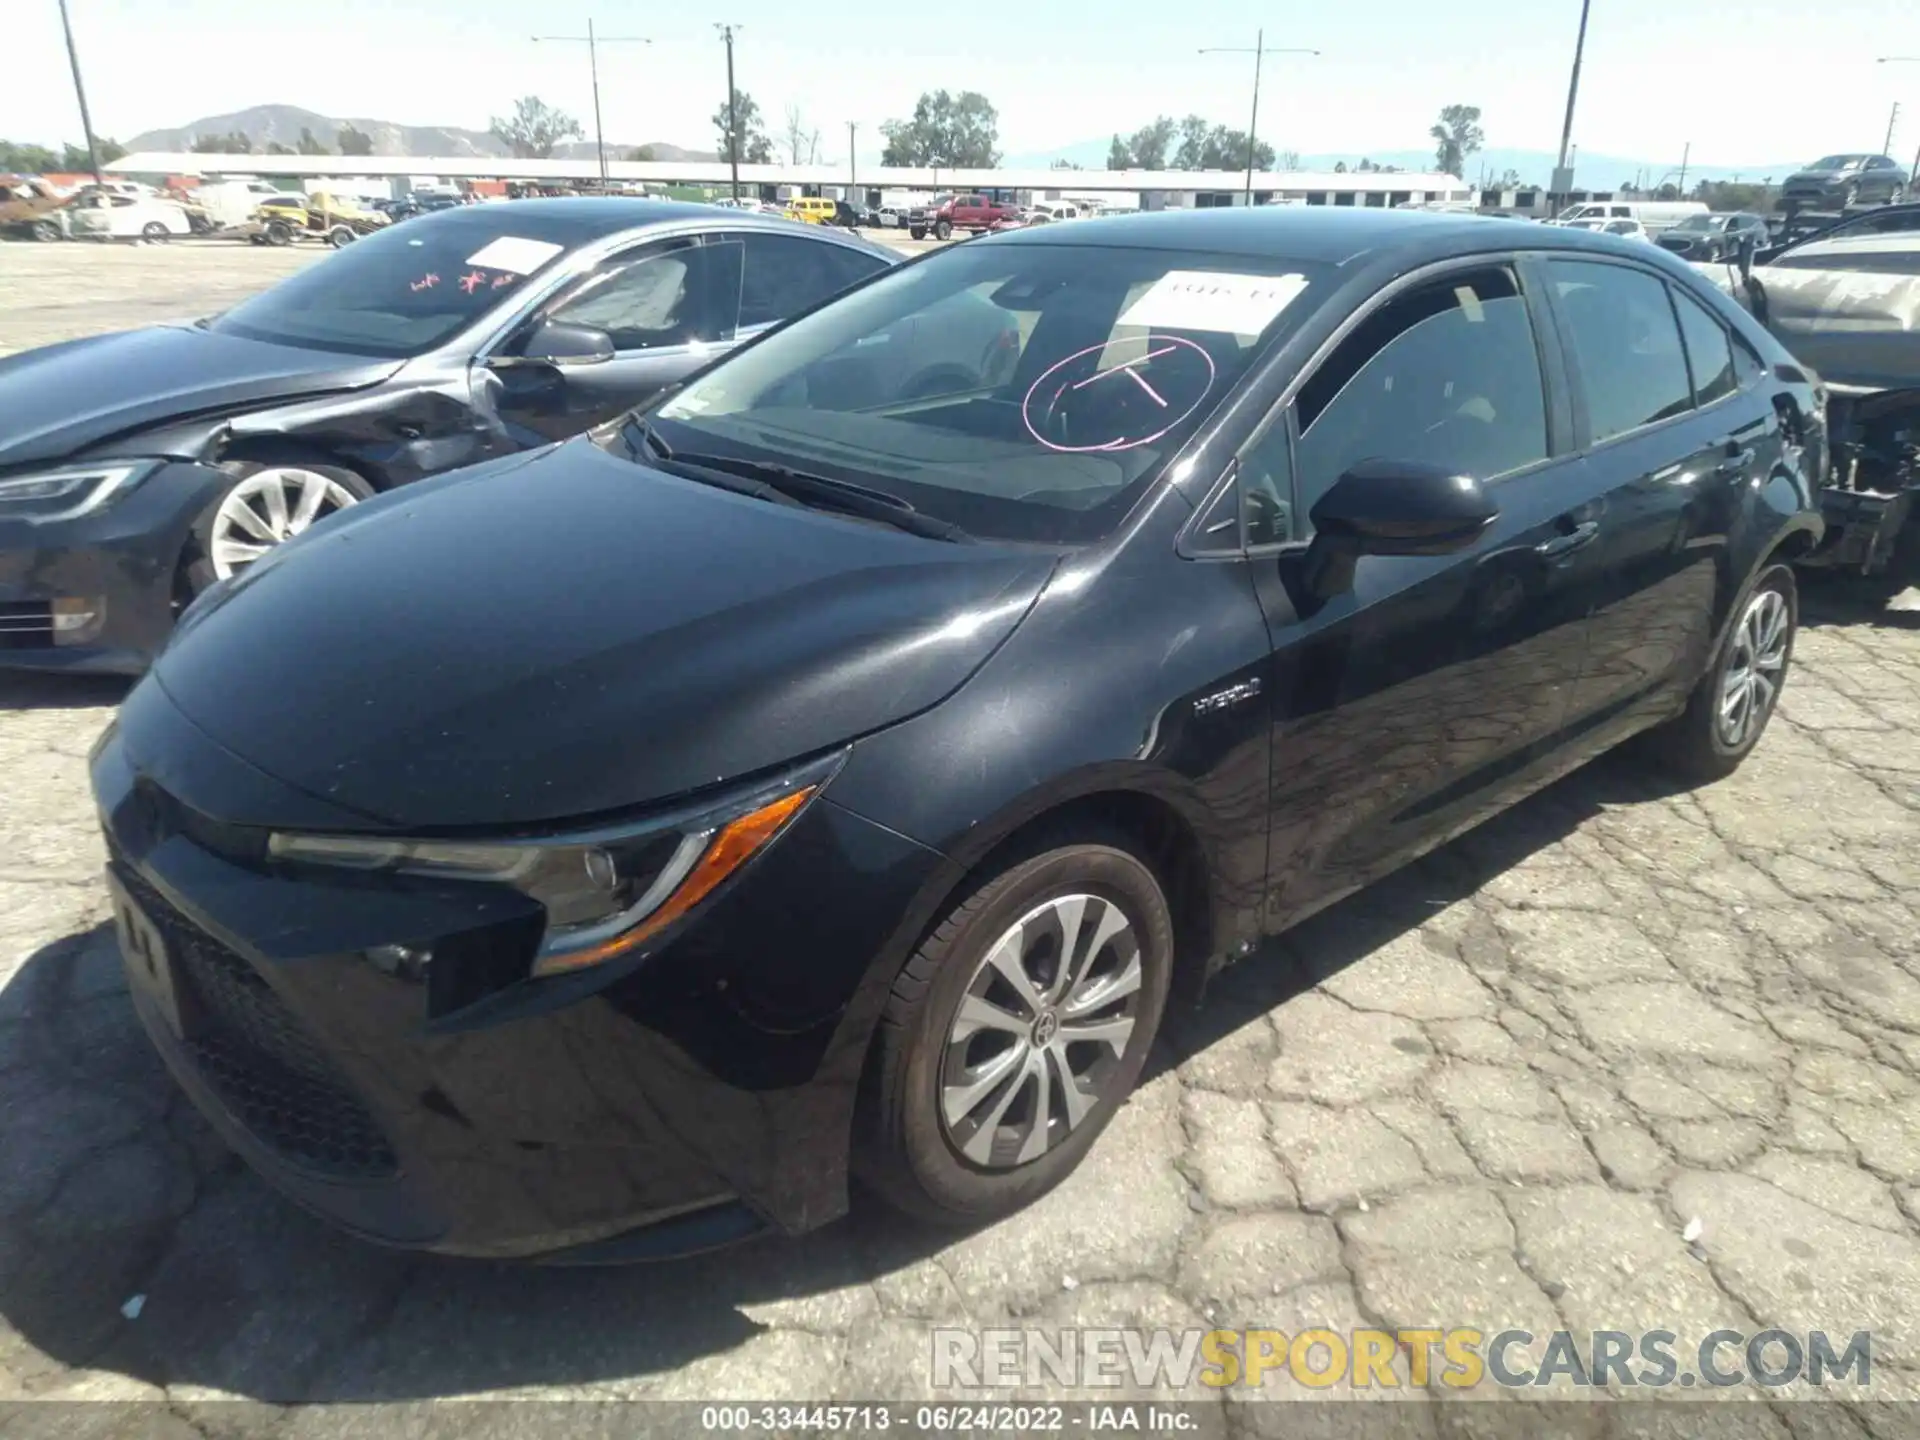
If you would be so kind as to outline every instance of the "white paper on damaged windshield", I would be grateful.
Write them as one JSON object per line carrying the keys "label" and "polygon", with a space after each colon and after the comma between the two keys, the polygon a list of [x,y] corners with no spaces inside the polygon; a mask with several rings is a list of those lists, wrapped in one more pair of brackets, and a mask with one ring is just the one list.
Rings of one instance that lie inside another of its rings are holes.
{"label": "white paper on damaged windshield", "polygon": [[502,270],[523,275],[532,273],[564,248],[559,244],[520,237],[504,236],[492,241],[468,258],[466,263],[472,266]]}
{"label": "white paper on damaged windshield", "polygon": [[1239,335],[1259,335],[1301,292],[1308,282],[1302,274],[1271,276],[1227,272],[1171,270],[1135,300],[1119,318],[1118,324],[1164,329],[1211,331]]}

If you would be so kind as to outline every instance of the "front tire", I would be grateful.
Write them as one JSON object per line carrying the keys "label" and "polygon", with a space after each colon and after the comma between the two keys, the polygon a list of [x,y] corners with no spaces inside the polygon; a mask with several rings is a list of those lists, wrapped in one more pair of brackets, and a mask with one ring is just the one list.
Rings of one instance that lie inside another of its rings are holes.
{"label": "front tire", "polygon": [[1730,776],[1756,747],[1774,711],[1787,676],[1798,625],[1797,588],[1792,568],[1777,562],[1765,569],[1743,600],[1712,664],[1700,681],[1681,716],[1648,734],[1658,759],[1670,770],[1688,781],[1704,783]]}
{"label": "front tire", "polygon": [[38,242],[47,243],[58,242],[64,237],[58,223],[43,220],[35,223],[32,229],[33,238]]}
{"label": "front tire", "polygon": [[953,228],[950,222],[941,219],[934,227],[934,234],[936,239],[943,242],[951,239]]}
{"label": "front tire", "polygon": [[194,597],[218,580],[238,575],[272,549],[331,515],[378,493],[368,481],[353,471],[309,457],[291,455],[285,458],[228,461],[221,467],[233,476],[233,483],[210,504],[195,523],[183,569],[186,598]]}
{"label": "front tire", "polygon": [[154,221],[144,225],[141,232],[141,237],[144,242],[150,244],[159,244],[167,242],[170,238],[170,233],[165,225],[160,222]]}
{"label": "front tire", "polygon": [[920,1218],[942,1224],[974,1225],[1011,1213],[1044,1194],[1074,1169],[1137,1083],[1164,1010],[1173,961],[1173,922],[1160,882],[1122,836],[1103,836],[1029,852],[974,888],[927,937],[895,981],[875,1036],[870,1072],[862,1097],[857,1172],[888,1204]]}

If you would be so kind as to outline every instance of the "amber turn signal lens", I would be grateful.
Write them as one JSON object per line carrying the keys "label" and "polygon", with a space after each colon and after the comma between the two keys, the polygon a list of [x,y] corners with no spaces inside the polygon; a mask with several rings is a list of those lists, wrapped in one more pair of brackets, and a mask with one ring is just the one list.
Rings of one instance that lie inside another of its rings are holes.
{"label": "amber turn signal lens", "polygon": [[634,949],[687,913],[769,841],[804,804],[817,787],[810,786],[787,794],[722,826],[685,879],[661,905],[629,929],[600,944],[577,951],[555,953],[541,957],[534,973],[544,975],[568,972],[600,964]]}

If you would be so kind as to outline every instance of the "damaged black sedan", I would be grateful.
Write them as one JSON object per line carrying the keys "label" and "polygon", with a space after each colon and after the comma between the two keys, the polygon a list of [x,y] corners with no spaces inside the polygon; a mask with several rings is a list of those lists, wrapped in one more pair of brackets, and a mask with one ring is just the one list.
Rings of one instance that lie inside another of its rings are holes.
{"label": "damaged black sedan", "polygon": [[[891,271],[739,350],[662,401],[557,447],[443,476],[358,506],[198,600],[91,760],[134,1008],[178,1081],[239,1153],[283,1192],[367,1237],[454,1253],[606,1260],[701,1248],[757,1229],[803,1233],[845,1212],[851,1175],[914,1216],[973,1226],[1031,1202],[1075,1168],[1142,1076],[1162,1016],[1219,966],[1633,735],[1685,777],[1726,776],[1759,744],[1791,666],[1797,611],[1791,560],[1818,544],[1815,384],[1752,317],[1656,246],[1566,228],[1369,209],[1250,207],[1041,226],[952,247]],[[897,386],[954,334],[955,305],[1006,317],[996,376],[906,398]]]}
{"label": "damaged black sedan", "polygon": [[736,342],[888,267],[898,255],[839,232],[693,205],[602,197],[459,207],[371,236],[215,317],[66,342],[0,359],[0,666],[137,673],[163,644],[182,605],[323,518],[396,485],[574,436],[681,379]]}

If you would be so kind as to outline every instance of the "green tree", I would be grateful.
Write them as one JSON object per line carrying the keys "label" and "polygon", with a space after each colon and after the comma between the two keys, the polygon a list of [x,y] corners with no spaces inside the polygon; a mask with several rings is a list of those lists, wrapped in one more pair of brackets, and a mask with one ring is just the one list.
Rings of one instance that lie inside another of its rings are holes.
{"label": "green tree", "polygon": [[373,152],[373,142],[371,136],[347,122],[339,128],[336,138],[340,153],[344,156],[370,156]]}
{"label": "green tree", "polygon": [[881,128],[887,142],[882,159],[882,165],[915,166],[938,164],[961,168],[988,168],[1000,162],[997,147],[998,112],[982,93],[966,90],[956,95],[943,89],[921,94],[911,119],[886,121]]}
{"label": "green tree", "polygon": [[249,154],[253,152],[252,142],[243,132],[236,131],[222,135],[196,135],[189,148],[192,153],[206,153]]}
{"label": "green tree", "polygon": [[1125,142],[1115,136],[1115,143],[1128,155],[1128,164],[1117,168],[1138,168],[1152,170],[1168,169],[1168,153],[1176,132],[1176,122],[1170,117],[1162,116],[1137,130]]}
{"label": "green tree", "polygon": [[644,163],[657,161],[658,157],[653,145],[642,145],[630,151],[627,157],[628,161]]}
{"label": "green tree", "polygon": [[[89,170],[92,162],[84,144],[78,145],[69,142],[64,145],[58,169],[68,172],[84,172]],[[129,153],[126,148],[109,138],[96,137],[96,145],[100,164],[104,166],[124,157]]]}
{"label": "green tree", "polygon": [[1057,171],[1062,170],[1068,170],[1077,171],[1085,168],[1079,163],[1063,158],[1053,161],[1050,168]]}
{"label": "green tree", "polygon": [[569,114],[548,105],[536,96],[527,96],[516,100],[513,115],[506,117],[493,117],[490,121],[491,132],[518,158],[549,158],[560,143],[584,135],[579,122]]}
{"label": "green tree", "polygon": [[297,153],[294,148],[278,142],[268,142],[265,153],[269,155],[292,155]]}
{"label": "green tree", "polygon": [[59,171],[62,158],[53,150],[37,145],[0,141],[0,171],[35,174]]}
{"label": "green tree", "polygon": [[1136,162],[1128,144],[1116,133],[1112,137],[1106,164],[1108,170],[1123,170],[1136,168]]}
{"label": "green tree", "polygon": [[296,148],[296,153],[307,155],[322,155],[331,153],[325,144],[315,137],[309,128],[302,127]]}
{"label": "green tree", "polygon": [[1348,173],[1348,168],[1346,162],[1342,161],[1337,161],[1334,167],[1334,173],[1339,174],[1343,174]]}
{"label": "green tree", "polygon": [[1479,123],[1482,111],[1479,107],[1454,104],[1442,108],[1438,121],[1430,130],[1430,135],[1436,143],[1436,168],[1442,172],[1463,178],[1467,159],[1482,147],[1485,137]]}
{"label": "green tree", "polygon": [[[1172,159],[1171,168],[1182,170],[1244,170],[1248,163],[1248,137],[1246,132],[1218,124],[1210,124],[1203,117],[1191,115],[1178,122],[1179,144]],[[1256,142],[1253,147],[1253,166],[1257,169],[1272,169],[1276,158],[1274,148],[1265,142]]]}
{"label": "green tree", "polygon": [[1204,169],[1202,164],[1211,127],[1203,116],[1189,115],[1177,123],[1178,144],[1170,163],[1170,168],[1184,170]]}
{"label": "green tree", "polygon": [[772,141],[767,133],[758,104],[747,91],[735,89],[731,120],[737,122],[738,136],[732,134],[728,104],[723,100],[713,117],[720,157],[750,164],[771,164],[774,158]]}

